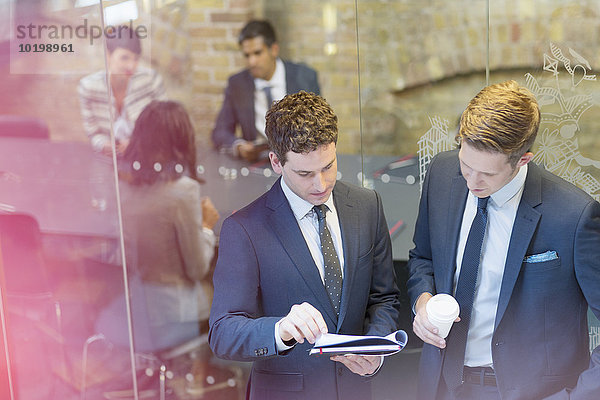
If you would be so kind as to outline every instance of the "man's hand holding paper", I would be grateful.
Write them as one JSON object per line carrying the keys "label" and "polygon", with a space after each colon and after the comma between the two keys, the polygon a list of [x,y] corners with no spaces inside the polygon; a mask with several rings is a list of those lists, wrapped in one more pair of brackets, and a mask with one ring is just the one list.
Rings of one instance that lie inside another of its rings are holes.
{"label": "man's hand holding paper", "polygon": [[329,358],[333,361],[340,362],[346,366],[353,373],[363,376],[367,376],[375,374],[382,364],[383,362],[383,356],[374,356],[354,354],[347,354],[345,355],[336,355]]}
{"label": "man's hand holding paper", "polygon": [[293,305],[288,315],[279,321],[279,335],[284,343],[294,340],[299,343],[303,343],[306,338],[310,343],[314,344],[317,338],[322,334],[328,332],[327,326],[320,312],[315,307],[305,301],[305,303]]}

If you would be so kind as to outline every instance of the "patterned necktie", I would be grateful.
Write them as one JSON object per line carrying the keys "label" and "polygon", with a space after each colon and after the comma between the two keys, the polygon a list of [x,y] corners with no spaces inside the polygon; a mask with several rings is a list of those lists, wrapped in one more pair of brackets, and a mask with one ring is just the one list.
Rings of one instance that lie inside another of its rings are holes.
{"label": "patterned necktie", "polygon": [[339,309],[342,290],[342,278],[340,262],[335,249],[331,235],[326,223],[326,212],[328,209],[326,205],[322,204],[313,208],[318,218],[320,242],[324,261],[324,278],[325,286],[337,314],[339,314]]}
{"label": "patterned necktie", "polygon": [[459,304],[461,321],[453,327],[448,338],[443,369],[443,375],[448,389],[452,391],[462,384],[463,376],[465,349],[472,308],[481,255],[481,251],[487,223],[487,204],[490,197],[478,198],[477,211],[469,232],[465,246],[455,297]]}
{"label": "patterned necktie", "polygon": [[267,109],[271,109],[270,108],[273,102],[273,99],[270,86],[266,86],[262,89],[265,94],[267,102]]}

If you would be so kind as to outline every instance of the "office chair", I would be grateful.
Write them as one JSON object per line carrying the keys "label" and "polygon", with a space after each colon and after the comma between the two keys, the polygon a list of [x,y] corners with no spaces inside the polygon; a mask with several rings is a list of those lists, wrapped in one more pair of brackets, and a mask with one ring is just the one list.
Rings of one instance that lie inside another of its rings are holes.
{"label": "office chair", "polygon": [[33,139],[48,139],[50,138],[48,126],[43,120],[33,117],[10,115],[0,115],[0,137],[32,138]]}
{"label": "office chair", "polygon": [[[8,344],[7,357],[10,377],[22,382],[34,379],[42,386],[44,384],[53,385],[49,366],[62,358],[62,362],[68,367],[62,332],[60,304],[55,298],[48,276],[47,267],[43,253],[41,235],[38,224],[34,217],[24,214],[0,214],[0,290],[2,294],[2,321]],[[24,383],[16,388],[20,391],[28,391],[28,385]],[[43,375],[36,378],[30,376],[36,371]]]}
{"label": "office chair", "polygon": [[[135,370],[138,381],[138,398],[153,398],[161,400],[176,397],[183,397],[187,399],[206,399],[217,398],[230,399],[241,398],[238,393],[244,393],[243,370],[235,365],[219,366],[210,364],[211,355],[208,345],[207,329],[201,329],[199,334],[188,334],[180,337],[173,345],[165,345],[160,329],[151,326],[146,301],[147,293],[139,277],[130,276],[129,281],[130,308],[132,312]],[[90,347],[102,344],[109,349],[128,349],[128,339],[121,331],[127,324],[125,313],[125,296],[122,294],[111,303],[98,319],[97,333],[89,337],[84,346],[82,356],[82,377],[80,399],[85,400],[89,384],[87,382]],[[121,390],[111,390],[103,391],[103,396],[108,399],[133,399],[133,388]],[[228,391],[227,397],[211,397],[219,391]],[[235,397],[231,397],[231,391],[236,391]],[[147,386],[139,385],[142,379]],[[169,385],[168,381],[176,382]],[[188,325],[182,331],[187,331]],[[200,377],[202,382],[196,381]]]}

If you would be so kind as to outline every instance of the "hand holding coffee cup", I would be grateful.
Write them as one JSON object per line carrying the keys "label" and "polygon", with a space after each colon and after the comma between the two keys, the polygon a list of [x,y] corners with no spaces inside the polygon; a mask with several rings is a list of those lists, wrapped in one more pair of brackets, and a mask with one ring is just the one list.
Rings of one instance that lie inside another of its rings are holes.
{"label": "hand holding coffee cup", "polygon": [[439,336],[443,338],[447,337],[454,322],[459,315],[460,309],[458,302],[449,294],[438,294],[429,299],[426,305],[426,309],[429,321],[438,328]]}

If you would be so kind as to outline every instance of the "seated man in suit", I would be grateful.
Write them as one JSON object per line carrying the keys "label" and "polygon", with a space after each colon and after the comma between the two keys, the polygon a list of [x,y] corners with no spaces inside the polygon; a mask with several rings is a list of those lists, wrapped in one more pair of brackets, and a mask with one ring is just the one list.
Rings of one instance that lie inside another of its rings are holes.
{"label": "seated man in suit", "polygon": [[[447,399],[523,400],[528,399],[600,399],[600,347],[595,348],[590,358],[588,346],[587,307],[600,317],[600,204],[583,191],[530,162],[533,156],[530,150],[535,140],[540,122],[540,111],[534,95],[513,81],[487,86],[471,101],[462,115],[458,135],[460,150],[441,153],[432,160],[425,179],[414,237],[415,247],[410,251],[408,289],[416,313],[413,330],[425,343],[421,357],[418,392],[420,400]],[[446,339],[439,336],[438,331],[428,320],[426,306],[431,296],[439,293],[453,294],[460,306],[460,314]]]}
{"label": "seated man in suit", "polygon": [[254,362],[248,389],[249,398],[262,400],[291,399],[365,400],[371,398],[370,382],[363,376],[375,373],[383,361],[381,356],[346,355],[342,356],[309,356],[308,349],[322,333],[386,335],[398,329],[399,302],[391,254],[391,244],[380,198],[376,192],[337,181],[337,117],[322,97],[302,91],[288,96],[273,105],[266,117],[266,130],[271,150],[269,156],[273,169],[282,176],[267,193],[225,220],[221,230],[219,254],[214,276],[214,294],[210,320],[209,343],[214,353],[220,358]]}
{"label": "seated man in suit", "polygon": [[[248,68],[230,77],[226,88],[224,101],[212,133],[212,137],[215,147],[232,151],[233,154],[249,161],[254,161],[266,147],[265,126],[265,115],[273,100],[280,100],[284,95],[304,90],[318,94],[320,93],[316,71],[303,64],[298,64],[278,59],[279,49],[274,29],[268,21],[254,20],[247,23],[240,32],[238,43],[247,62]],[[236,130],[239,126],[243,137],[236,137]]]}

